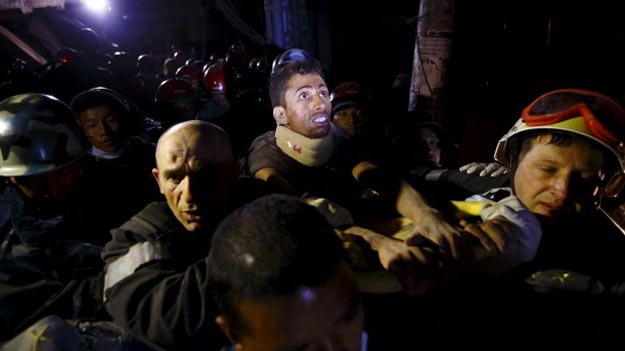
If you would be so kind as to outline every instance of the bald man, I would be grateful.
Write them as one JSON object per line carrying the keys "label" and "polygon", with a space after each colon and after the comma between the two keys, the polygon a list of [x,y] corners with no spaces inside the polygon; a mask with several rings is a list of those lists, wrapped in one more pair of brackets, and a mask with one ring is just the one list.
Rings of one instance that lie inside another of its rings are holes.
{"label": "bald man", "polygon": [[218,126],[203,121],[193,120],[174,125],[159,138],[156,151],[156,167],[152,172],[166,201],[152,203],[120,227],[111,231],[113,238],[105,247],[102,257],[106,260],[104,298],[108,310],[116,322],[166,349],[187,350],[218,350],[224,345],[225,339],[214,323],[216,313],[207,284],[207,268],[205,260],[213,230],[224,217],[237,207],[265,193],[263,182],[252,178],[239,178],[239,163],[234,159],[228,135]]}

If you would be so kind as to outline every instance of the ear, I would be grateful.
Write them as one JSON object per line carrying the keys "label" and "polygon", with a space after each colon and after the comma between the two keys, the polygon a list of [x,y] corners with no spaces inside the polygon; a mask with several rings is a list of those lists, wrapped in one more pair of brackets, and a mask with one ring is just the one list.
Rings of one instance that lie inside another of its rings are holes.
{"label": "ear", "polygon": [[159,177],[159,172],[158,168],[153,168],[152,170],[152,174],[156,181],[159,187],[160,193],[163,194],[165,193],[163,192]]}
{"label": "ear", "polygon": [[241,343],[235,338],[233,333],[231,329],[223,315],[218,315],[215,320],[216,323],[222,331],[227,337],[235,347],[235,350],[238,351],[243,350]]}
{"label": "ear", "polygon": [[274,119],[278,125],[284,125],[289,124],[286,122],[288,122],[286,118],[286,111],[284,107],[280,106],[277,106],[273,108],[273,115]]}

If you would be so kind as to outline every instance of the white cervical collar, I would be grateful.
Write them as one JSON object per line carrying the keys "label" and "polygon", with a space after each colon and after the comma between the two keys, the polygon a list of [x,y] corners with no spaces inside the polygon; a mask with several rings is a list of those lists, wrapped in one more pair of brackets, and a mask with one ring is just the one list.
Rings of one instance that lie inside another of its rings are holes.
{"label": "white cervical collar", "polygon": [[96,157],[106,159],[115,159],[121,156],[125,151],[127,147],[127,145],[126,145],[113,152],[107,152],[99,149],[94,146],[93,145],[89,153]]}
{"label": "white cervical collar", "polygon": [[325,137],[314,139],[308,138],[289,129],[279,125],[276,129],[275,136],[278,147],[286,154],[300,163],[307,166],[314,167],[324,165],[330,158],[334,150],[334,144],[333,133],[330,131]]}

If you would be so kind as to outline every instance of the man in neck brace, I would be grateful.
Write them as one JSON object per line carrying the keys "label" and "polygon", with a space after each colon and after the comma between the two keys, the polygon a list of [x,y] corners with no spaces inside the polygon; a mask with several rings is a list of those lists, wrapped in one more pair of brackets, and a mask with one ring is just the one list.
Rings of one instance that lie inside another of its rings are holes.
{"label": "man in neck brace", "polygon": [[301,197],[324,197],[352,211],[356,208],[361,209],[363,189],[370,189],[387,201],[381,201],[383,207],[376,206],[375,212],[396,211],[414,222],[415,231],[448,248],[456,244],[460,234],[458,229],[444,221],[439,211],[429,206],[417,191],[401,179],[384,175],[380,168],[368,162],[360,162],[352,158],[340,142],[343,138],[335,138],[331,131],[330,119],[331,109],[330,94],[324,79],[321,64],[315,60],[301,60],[286,64],[272,74],[269,87],[276,129],[260,135],[252,144],[247,154],[244,172],[267,182],[278,192]]}

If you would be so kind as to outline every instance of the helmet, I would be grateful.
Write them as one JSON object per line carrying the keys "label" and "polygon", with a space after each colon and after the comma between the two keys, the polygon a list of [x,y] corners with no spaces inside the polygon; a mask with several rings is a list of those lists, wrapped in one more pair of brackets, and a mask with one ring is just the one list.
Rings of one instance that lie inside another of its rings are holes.
{"label": "helmet", "polygon": [[255,58],[251,58],[248,64],[248,70],[253,71],[257,70],[256,69],[257,63],[258,62],[260,58],[254,57]]}
{"label": "helmet", "polygon": [[58,60],[62,63],[67,64],[67,63],[71,63],[74,58],[78,53],[75,49],[68,47],[63,47],[57,51],[55,55]]}
{"label": "helmet", "polygon": [[175,72],[179,66],[176,60],[175,59],[170,57],[164,60],[162,69],[162,73],[169,76],[174,76]]}
{"label": "helmet", "polygon": [[196,88],[199,84],[201,73],[201,68],[193,65],[183,65],[176,70],[175,77],[181,79],[185,80],[191,83]]}
{"label": "helmet", "polygon": [[242,47],[237,45],[233,45],[226,51],[225,61],[234,69],[238,72],[242,72],[246,70],[248,65],[248,59],[247,55]]}
{"label": "helmet", "polygon": [[156,64],[154,59],[151,55],[147,54],[143,54],[139,56],[138,55],[137,64],[137,68],[139,72],[152,73],[154,73],[156,69]]}
{"label": "helmet", "polygon": [[225,93],[228,88],[232,89],[232,83],[234,79],[234,73],[229,66],[222,62],[218,62],[211,65],[205,72],[203,81],[206,91],[211,92],[220,92]]}
{"label": "helmet", "polygon": [[[520,137],[543,132],[564,132],[584,137],[608,152],[605,155],[613,155],[614,164],[612,168],[615,173],[607,175],[609,181],[616,180],[615,176],[625,174],[625,109],[614,100],[609,97],[593,91],[577,89],[561,89],[549,92],[539,97],[523,110],[522,116],[506,134],[500,139],[495,150],[494,159],[506,167],[511,167],[510,156],[514,148],[518,148]],[[620,190],[620,186],[613,194],[603,194],[609,196],[616,196]]]}
{"label": "helmet", "polygon": [[297,48],[293,48],[283,52],[283,53],[274,58],[274,60],[272,64],[272,68],[271,72],[272,74],[282,67],[288,63],[298,61],[303,61],[311,59],[311,57],[309,53],[301,49]]}
{"label": "helmet", "polygon": [[365,92],[363,88],[357,82],[347,82],[339,84],[331,93],[330,98],[332,104],[332,111],[333,113],[349,106],[355,106],[366,107],[370,102],[369,96]]}
{"label": "helmet", "polygon": [[174,79],[169,79],[162,82],[157,89],[155,95],[155,100],[156,104],[160,104],[164,103],[173,98],[181,96],[190,96],[195,97],[196,89],[188,82],[184,80],[177,78],[172,78]]}
{"label": "helmet", "polygon": [[84,52],[88,53],[92,53],[97,51],[99,45],[99,41],[98,36],[94,30],[90,28],[85,27],[80,29],[77,34],[76,42],[78,47]]}
{"label": "helmet", "polygon": [[117,92],[111,89],[103,87],[95,87],[77,94],[71,101],[70,106],[74,113],[77,115],[82,111],[91,107],[94,107],[102,102],[109,102],[121,108],[124,112],[129,113],[131,112],[131,107],[125,98]]}
{"label": "helmet", "polygon": [[209,67],[216,63],[225,61],[224,60],[224,59],[219,58],[219,55],[215,53],[211,54],[208,60],[204,65],[201,71],[205,73],[208,69]]}
{"label": "helmet", "polygon": [[266,75],[268,72],[268,67],[266,58],[262,57],[255,57],[257,58],[252,58],[249,63],[249,67],[248,68],[249,70],[258,74]]}
{"label": "helmet", "polygon": [[179,50],[174,52],[173,57],[181,66],[185,64],[185,63],[189,57],[189,54],[182,50]]}
{"label": "helmet", "polygon": [[85,152],[85,146],[74,114],[68,106],[53,96],[40,94],[22,94],[7,98],[0,103],[0,176],[28,176],[48,172],[65,166],[79,159]]}

